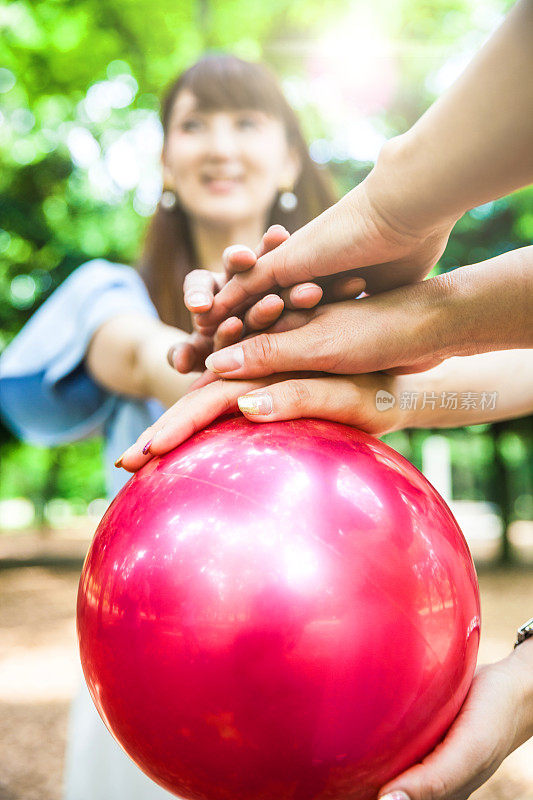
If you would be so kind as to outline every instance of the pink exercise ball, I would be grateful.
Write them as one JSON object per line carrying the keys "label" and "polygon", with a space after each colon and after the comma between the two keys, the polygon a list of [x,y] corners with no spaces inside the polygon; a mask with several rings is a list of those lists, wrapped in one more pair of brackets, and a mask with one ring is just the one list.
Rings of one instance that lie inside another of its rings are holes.
{"label": "pink exercise ball", "polygon": [[419,471],[386,444],[349,426],[310,419],[256,425],[239,416],[211,425],[168,454],[151,460],[121,489],[99,525],[84,566],[78,594],[78,632],[83,669],[92,698],[107,727],[132,760],[158,784],[184,798],[204,800],[373,800],[381,786],[434,749],[461,708],[473,677],[479,641],[480,609],[476,574],[466,542],[447,505]]}

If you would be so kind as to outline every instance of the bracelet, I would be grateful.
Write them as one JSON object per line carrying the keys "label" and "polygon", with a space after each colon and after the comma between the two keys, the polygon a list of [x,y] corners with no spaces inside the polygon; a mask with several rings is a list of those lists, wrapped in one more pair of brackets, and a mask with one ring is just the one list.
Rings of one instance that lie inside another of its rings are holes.
{"label": "bracelet", "polygon": [[515,648],[527,639],[533,636],[533,617],[518,629],[517,634],[517,638],[513,648]]}

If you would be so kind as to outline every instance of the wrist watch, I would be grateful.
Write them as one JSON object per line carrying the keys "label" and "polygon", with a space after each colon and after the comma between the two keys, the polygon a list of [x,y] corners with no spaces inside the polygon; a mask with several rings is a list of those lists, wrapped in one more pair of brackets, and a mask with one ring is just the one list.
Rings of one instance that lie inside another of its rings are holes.
{"label": "wrist watch", "polygon": [[517,632],[517,638],[513,648],[515,648],[524,641],[529,638],[533,636],[533,618],[532,618],[520,627]]}

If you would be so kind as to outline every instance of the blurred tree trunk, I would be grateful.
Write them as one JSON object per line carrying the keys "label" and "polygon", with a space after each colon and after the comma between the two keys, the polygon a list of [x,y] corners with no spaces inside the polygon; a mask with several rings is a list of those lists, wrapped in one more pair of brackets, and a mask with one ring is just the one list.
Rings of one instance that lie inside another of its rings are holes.
{"label": "blurred tree trunk", "polygon": [[35,509],[35,523],[40,535],[45,536],[51,534],[51,529],[45,515],[46,507],[48,502],[57,496],[58,478],[61,467],[61,454],[59,449],[55,448],[50,450],[49,465],[46,480],[42,487],[40,492],[32,498]]}
{"label": "blurred tree trunk", "polygon": [[501,563],[508,564],[511,560],[511,555],[509,537],[508,533],[511,520],[512,508],[511,485],[508,467],[503,454],[502,440],[507,428],[506,421],[493,424],[492,429],[494,440],[494,462],[492,495],[496,504],[499,506],[502,522],[503,530]]}

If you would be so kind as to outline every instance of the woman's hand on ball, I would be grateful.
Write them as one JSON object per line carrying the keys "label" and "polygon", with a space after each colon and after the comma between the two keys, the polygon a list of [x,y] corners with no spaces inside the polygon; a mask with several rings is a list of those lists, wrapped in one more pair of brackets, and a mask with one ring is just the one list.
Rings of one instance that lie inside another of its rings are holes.
{"label": "woman's hand on ball", "polygon": [[533,735],[533,641],[527,641],[502,661],[481,667],[477,671],[468,695],[459,714],[442,742],[420,763],[409,769],[382,788],[379,794],[380,800],[465,800],[495,772],[506,757]]}
{"label": "woman's hand on ball", "polygon": [[377,407],[376,394],[380,389],[390,394],[397,379],[392,376],[377,373],[358,376],[322,376],[315,373],[296,373],[290,376],[285,373],[260,380],[238,381],[216,380],[185,395],[159,418],[156,423],[144,431],[135,444],[124,453],[116,464],[134,473],[154,456],[166,453],[225,413],[241,411],[252,422],[266,422],[309,417],[320,418],[352,425],[377,436],[409,424],[408,412],[399,410],[398,405],[383,410]]}

